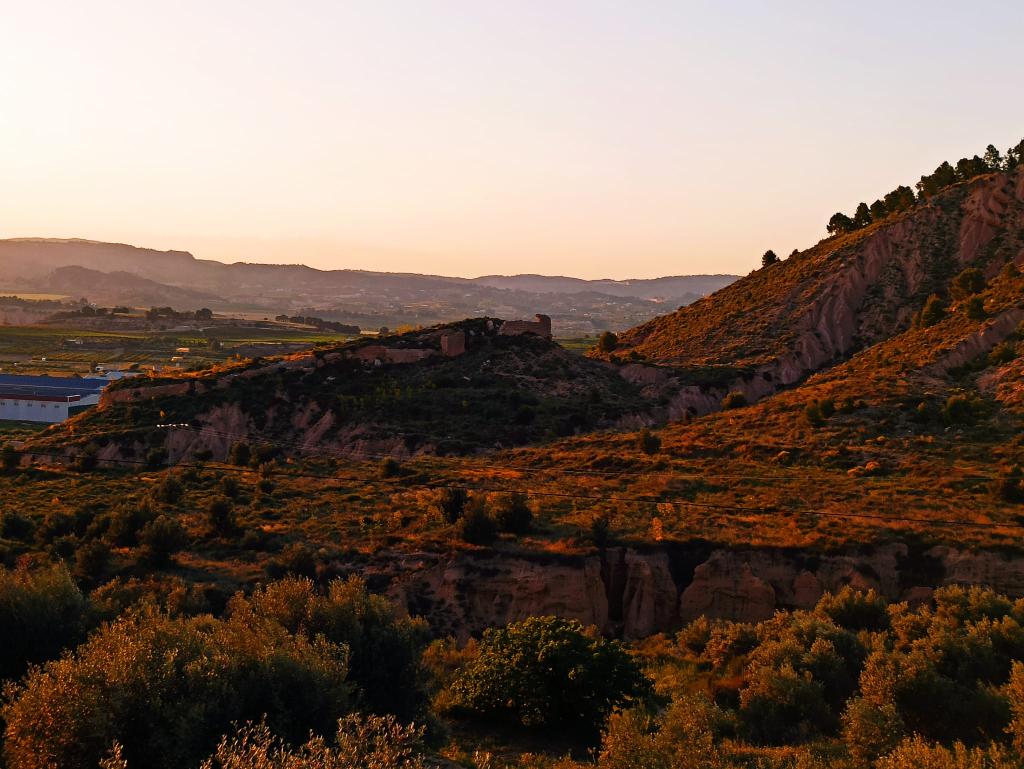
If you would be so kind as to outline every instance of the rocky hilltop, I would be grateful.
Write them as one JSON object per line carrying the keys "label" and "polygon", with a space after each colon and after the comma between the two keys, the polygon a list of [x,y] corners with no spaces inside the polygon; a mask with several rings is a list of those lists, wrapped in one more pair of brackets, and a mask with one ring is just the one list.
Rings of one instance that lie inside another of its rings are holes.
{"label": "rocky hilltop", "polygon": [[951,278],[967,267],[977,268],[990,280],[1008,263],[1024,261],[1024,173],[1019,170],[984,175],[946,190],[920,205],[855,232],[828,238],[814,247],[767,266],[694,303],[621,334],[614,357],[635,363],[622,371],[629,380],[646,385],[683,384],[676,397],[675,416],[714,411],[726,392],[739,391],[751,402],[792,384],[853,354],[908,330],[930,295],[946,293]]}
{"label": "rocky hilltop", "polygon": [[[636,388],[617,376],[614,366],[569,353],[550,339],[550,319],[540,315],[535,321],[471,320],[408,333],[361,339],[274,358],[243,360],[220,368],[192,373],[125,379],[106,390],[99,407],[40,439],[40,449],[58,447],[72,455],[94,450],[101,460],[139,460],[155,451],[172,463],[198,458],[226,460],[235,444],[274,443],[301,457],[307,453],[407,457],[419,454],[459,454],[504,447],[628,423],[648,406]],[[102,433],[102,442],[74,437]]]}

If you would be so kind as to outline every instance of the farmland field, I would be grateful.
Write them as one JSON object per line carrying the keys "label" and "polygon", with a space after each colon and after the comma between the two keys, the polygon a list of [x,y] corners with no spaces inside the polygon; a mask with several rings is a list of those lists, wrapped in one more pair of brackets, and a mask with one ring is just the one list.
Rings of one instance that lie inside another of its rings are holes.
{"label": "farmland field", "polygon": [[[105,365],[116,369],[176,366],[188,368],[220,362],[247,351],[235,349],[248,345],[289,344],[318,344],[340,342],[352,338],[348,335],[312,332],[308,329],[283,327],[261,328],[238,326],[218,326],[205,329],[170,330],[165,332],[141,331],[101,331],[70,326],[48,326],[0,326],[0,370],[10,373],[43,374],[79,374],[88,372],[93,365]],[[187,353],[180,353],[178,348],[189,348]],[[259,354],[274,354],[272,349]]]}

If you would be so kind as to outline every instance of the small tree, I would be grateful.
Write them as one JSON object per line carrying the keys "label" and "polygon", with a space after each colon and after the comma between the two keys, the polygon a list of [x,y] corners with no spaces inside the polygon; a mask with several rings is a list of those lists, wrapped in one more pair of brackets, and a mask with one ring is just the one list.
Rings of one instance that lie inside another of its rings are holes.
{"label": "small tree", "polygon": [[615,333],[605,330],[600,336],[598,342],[598,350],[605,353],[610,353],[616,349],[618,344],[618,338]]}
{"label": "small tree", "polygon": [[779,258],[774,251],[770,249],[764,253],[762,257],[762,267],[767,267],[771,265],[779,262]]}

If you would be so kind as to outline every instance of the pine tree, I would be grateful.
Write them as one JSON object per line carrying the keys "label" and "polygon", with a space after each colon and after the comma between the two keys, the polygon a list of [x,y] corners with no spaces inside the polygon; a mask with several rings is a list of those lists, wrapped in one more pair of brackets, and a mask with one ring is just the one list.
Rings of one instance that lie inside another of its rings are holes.
{"label": "pine tree", "polygon": [[867,204],[862,201],[857,208],[853,220],[855,227],[859,228],[864,227],[871,223],[872,219],[870,210]]}
{"label": "pine tree", "polygon": [[1003,170],[1005,162],[999,150],[994,145],[990,144],[986,149],[985,154],[983,159],[985,164],[990,171],[996,171]]}

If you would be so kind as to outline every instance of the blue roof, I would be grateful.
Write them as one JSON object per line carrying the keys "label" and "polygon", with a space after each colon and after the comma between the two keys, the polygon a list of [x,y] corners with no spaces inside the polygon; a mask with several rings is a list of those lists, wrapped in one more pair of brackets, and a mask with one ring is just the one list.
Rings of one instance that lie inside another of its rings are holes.
{"label": "blue roof", "polygon": [[60,397],[77,395],[83,397],[98,393],[111,382],[105,379],[93,379],[66,377],[36,376],[29,376],[6,374],[0,374],[0,392],[7,395],[14,395],[53,396]]}

